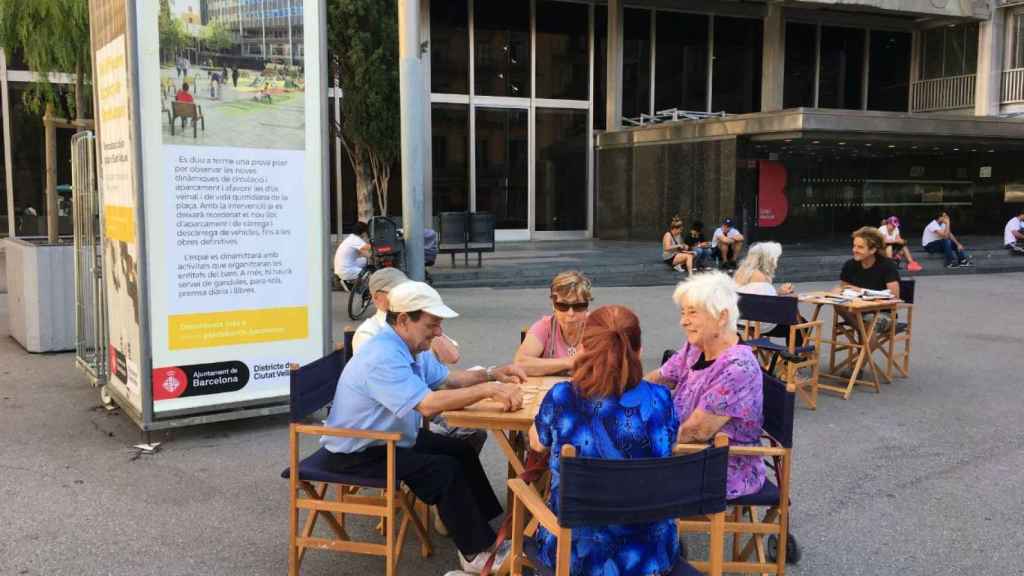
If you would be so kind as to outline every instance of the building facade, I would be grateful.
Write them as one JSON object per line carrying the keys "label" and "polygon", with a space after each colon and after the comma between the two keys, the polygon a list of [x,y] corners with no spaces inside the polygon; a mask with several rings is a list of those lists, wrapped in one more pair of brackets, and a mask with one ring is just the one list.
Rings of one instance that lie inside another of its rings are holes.
{"label": "building facade", "polygon": [[672,215],[712,222],[726,216],[737,218],[760,237],[787,240],[845,237],[852,229],[894,214],[918,230],[940,209],[951,210],[962,232],[994,234],[1002,227],[1024,177],[1013,158],[1024,148],[1024,121],[1013,118],[1024,111],[1024,3],[884,1],[737,2],[702,0],[610,0],[606,2],[547,0],[430,0],[424,8],[423,36],[429,38],[430,168],[424,186],[430,211],[471,210],[495,212],[503,239],[601,238],[658,238]]}

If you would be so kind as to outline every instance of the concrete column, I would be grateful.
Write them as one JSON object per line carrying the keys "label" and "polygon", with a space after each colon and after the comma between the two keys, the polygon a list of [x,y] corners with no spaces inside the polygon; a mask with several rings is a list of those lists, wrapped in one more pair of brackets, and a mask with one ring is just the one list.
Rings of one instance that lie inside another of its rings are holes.
{"label": "concrete column", "polygon": [[1002,76],[1004,57],[1005,19],[1006,9],[994,8],[991,19],[980,23],[975,99],[975,116],[987,116],[996,115],[1000,112]]}
{"label": "concrete column", "polygon": [[410,279],[423,281],[424,275],[423,230],[424,202],[423,193],[424,149],[423,142],[425,126],[424,115],[425,104],[423,96],[423,76],[420,45],[420,0],[398,0],[401,128],[402,197],[406,271]]}
{"label": "concrete column", "polygon": [[606,124],[607,130],[614,130],[622,127],[622,78],[623,72],[624,16],[622,0],[608,0],[607,61],[606,106]]}
{"label": "concrete column", "polygon": [[769,3],[764,21],[762,68],[761,111],[765,112],[782,110],[784,103],[785,21],[783,17],[783,8],[781,4]]}

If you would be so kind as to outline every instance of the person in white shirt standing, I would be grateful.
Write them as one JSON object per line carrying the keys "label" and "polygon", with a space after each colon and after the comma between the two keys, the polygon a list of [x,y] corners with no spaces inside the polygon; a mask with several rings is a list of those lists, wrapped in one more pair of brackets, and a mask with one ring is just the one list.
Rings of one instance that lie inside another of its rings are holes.
{"label": "person in white shirt standing", "polygon": [[351,281],[356,279],[360,273],[366,266],[371,247],[368,241],[368,225],[360,220],[355,225],[352,233],[345,238],[339,245],[334,256],[334,274],[344,281]]}
{"label": "person in white shirt standing", "polygon": [[922,266],[914,260],[906,243],[901,236],[899,226],[900,222],[897,216],[891,216],[883,221],[883,225],[878,229],[882,234],[885,241],[885,257],[893,259],[895,255],[900,255],[907,261],[907,270],[911,272],[916,272],[921,270]]}
{"label": "person in white shirt standing", "polygon": [[922,235],[922,245],[928,253],[933,254],[943,253],[945,258],[945,264],[948,269],[971,266],[970,258],[964,251],[964,247],[953,233],[950,218],[946,211],[941,211],[936,218],[927,225]]}
{"label": "person in white shirt standing", "polygon": [[1024,205],[1018,210],[1018,214],[1010,219],[1004,228],[1004,244],[1006,248],[1016,255],[1024,255]]}
{"label": "person in white shirt standing", "polygon": [[733,225],[733,220],[730,218],[726,218],[718,229],[716,229],[712,237],[712,249],[716,251],[720,255],[721,269],[736,268],[740,252],[742,251],[744,241],[744,237]]}

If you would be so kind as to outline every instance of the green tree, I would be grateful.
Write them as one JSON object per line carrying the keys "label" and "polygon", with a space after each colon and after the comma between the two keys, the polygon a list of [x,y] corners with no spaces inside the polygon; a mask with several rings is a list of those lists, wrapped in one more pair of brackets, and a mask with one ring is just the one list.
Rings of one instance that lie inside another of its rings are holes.
{"label": "green tree", "polygon": [[218,52],[230,48],[233,44],[233,39],[231,34],[223,24],[219,20],[215,20],[203,28],[200,39],[207,50]]}
{"label": "green tree", "polygon": [[390,0],[329,0],[327,12],[328,22],[328,48],[333,57],[332,63],[343,90],[342,117],[333,128],[340,136],[356,175],[356,188],[359,219],[364,221],[374,214],[374,194],[379,213],[387,215],[387,197],[392,168],[400,153],[400,116],[397,17],[396,1]]}
{"label": "green tree", "polygon": [[[91,75],[91,55],[88,0],[0,0],[0,44],[9,54],[20,49],[29,69],[37,74],[38,79],[25,94],[25,105],[33,111],[41,114],[50,103],[60,110],[65,103],[72,116],[78,119],[85,118],[88,108],[86,86]],[[62,103],[57,89],[50,81],[50,73],[74,73],[75,85],[73,102]]]}
{"label": "green tree", "polygon": [[186,43],[186,34],[182,22],[171,14],[169,0],[160,0],[160,9],[158,19],[158,24],[160,48],[163,53],[164,61],[173,60],[180,49]]}

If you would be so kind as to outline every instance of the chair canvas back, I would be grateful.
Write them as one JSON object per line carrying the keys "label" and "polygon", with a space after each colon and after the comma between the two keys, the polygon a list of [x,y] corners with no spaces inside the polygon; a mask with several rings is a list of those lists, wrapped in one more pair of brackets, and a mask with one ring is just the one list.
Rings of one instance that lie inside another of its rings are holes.
{"label": "chair canvas back", "polygon": [[496,222],[494,214],[484,212],[470,213],[468,242],[472,244],[494,244],[495,240],[495,230]]}
{"label": "chair canvas back", "polygon": [[746,294],[740,293],[738,305],[741,320],[752,321],[774,324],[790,325],[799,323],[798,299],[793,297]]}
{"label": "chair canvas back", "polygon": [[468,215],[466,212],[441,212],[439,216],[440,235],[439,242],[440,245],[465,245],[467,241]]}
{"label": "chair canvas back", "polygon": [[561,458],[561,472],[558,524],[567,528],[648,522],[722,512],[726,505],[725,486],[728,448],[709,448],[698,453],[682,456],[617,460],[586,458]]}
{"label": "chair canvas back", "polygon": [[788,391],[785,383],[771,374],[763,371],[763,430],[785,448],[792,448],[795,403],[795,392]]}
{"label": "chair canvas back", "polygon": [[345,349],[336,350],[328,355],[291,372],[290,379],[290,422],[301,422],[311,414],[322,408],[332,401],[337,387],[338,381],[346,363]]}
{"label": "chair canvas back", "polygon": [[914,296],[916,281],[912,279],[904,279],[899,281],[900,299],[909,304],[914,304]]}

